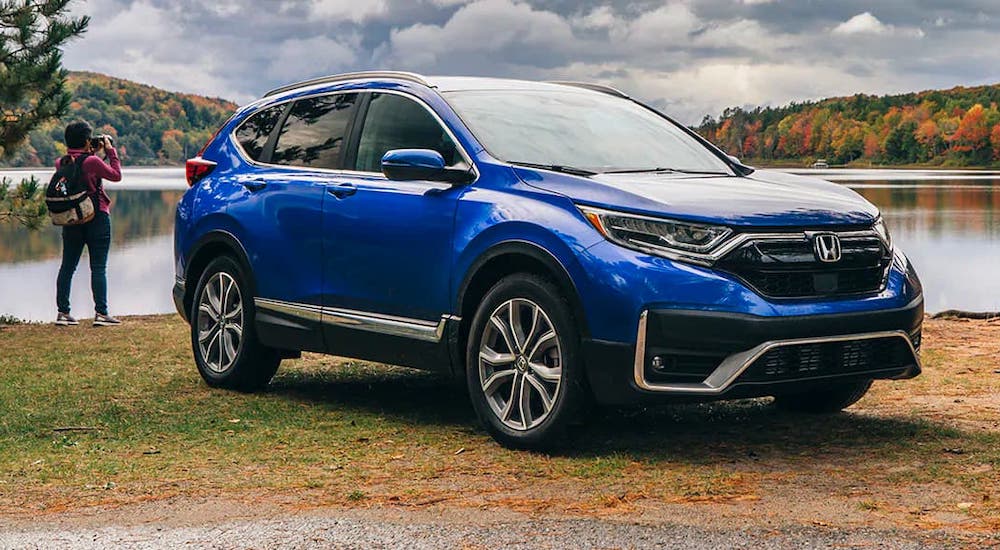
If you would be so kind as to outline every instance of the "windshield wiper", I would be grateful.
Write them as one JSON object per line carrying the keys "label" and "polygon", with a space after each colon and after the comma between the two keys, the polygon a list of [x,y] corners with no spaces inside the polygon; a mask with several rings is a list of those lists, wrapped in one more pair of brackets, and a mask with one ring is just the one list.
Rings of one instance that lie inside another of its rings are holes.
{"label": "windshield wiper", "polygon": [[607,174],[617,174],[640,173],[677,173],[703,175],[729,175],[724,172],[712,171],[708,171],[686,170],[682,169],[657,167],[658,168],[646,168],[626,169],[612,170],[601,172]]}
{"label": "windshield wiper", "polygon": [[592,176],[597,174],[597,172],[580,168],[570,166],[542,164],[528,162],[510,161],[510,164],[525,167],[542,169],[569,174],[573,175],[588,176]]}
{"label": "windshield wiper", "polygon": [[639,173],[669,172],[679,172],[679,170],[668,168],[662,168],[658,167],[656,168],[644,168],[624,169],[608,170],[601,173],[608,174],[616,174]]}

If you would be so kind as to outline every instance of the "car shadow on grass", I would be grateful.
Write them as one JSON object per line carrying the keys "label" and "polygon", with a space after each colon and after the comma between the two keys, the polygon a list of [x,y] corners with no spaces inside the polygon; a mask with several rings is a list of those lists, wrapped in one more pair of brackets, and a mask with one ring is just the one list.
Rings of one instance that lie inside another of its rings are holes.
{"label": "car shadow on grass", "polygon": [[[959,430],[915,416],[877,416],[854,409],[839,414],[819,415],[788,413],[771,405],[771,399],[748,399],[710,403],[666,405],[653,408],[631,409],[598,409],[584,422],[572,427],[566,441],[548,453],[566,457],[595,457],[619,455],[648,460],[680,460],[686,462],[716,462],[721,458],[757,461],[771,458],[850,457],[885,458],[916,446],[933,445],[936,450],[968,435]],[[343,412],[374,414],[412,426],[454,427],[457,437],[467,437],[470,431],[485,433],[479,428],[462,383],[442,375],[399,369],[367,366],[354,369],[283,371],[272,384],[268,393]]]}

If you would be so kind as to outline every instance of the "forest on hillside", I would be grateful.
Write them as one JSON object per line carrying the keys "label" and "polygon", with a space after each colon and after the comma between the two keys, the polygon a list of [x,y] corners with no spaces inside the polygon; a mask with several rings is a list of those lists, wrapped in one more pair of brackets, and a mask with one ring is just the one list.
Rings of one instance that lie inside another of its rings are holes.
{"label": "forest on hillside", "polygon": [[228,101],[187,94],[169,92],[150,86],[94,73],[72,72],[66,81],[73,98],[69,113],[61,120],[47,124],[31,133],[27,142],[9,159],[0,159],[0,166],[47,166],[64,153],[63,131],[67,123],[77,120],[85,120],[93,126],[96,134],[109,134],[113,136],[120,156],[125,165],[179,165],[196,153],[235,109],[236,105]]}
{"label": "forest on hillside", "polygon": [[696,131],[729,153],[752,162],[785,161],[811,162],[817,159],[825,159],[831,164],[918,164],[948,166],[983,166],[1000,165],[1000,84],[880,96],[858,94],[854,96],[791,104],[783,107],[732,108],[725,110],[719,118],[706,117]]}

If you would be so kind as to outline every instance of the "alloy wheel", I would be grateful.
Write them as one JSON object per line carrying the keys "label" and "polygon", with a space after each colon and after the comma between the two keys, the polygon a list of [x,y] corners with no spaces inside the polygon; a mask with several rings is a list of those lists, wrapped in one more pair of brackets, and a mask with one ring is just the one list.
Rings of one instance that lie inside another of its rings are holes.
{"label": "alloy wheel", "polygon": [[197,337],[202,359],[210,370],[221,374],[230,368],[238,355],[243,342],[244,317],[242,299],[239,286],[230,274],[223,272],[218,272],[204,285],[199,302],[197,319],[198,329]]}
{"label": "alloy wheel", "polygon": [[562,353],[557,332],[547,314],[535,303],[527,299],[517,298],[506,301],[493,311],[484,329],[480,345],[478,366],[480,383],[490,409],[506,427],[520,431],[529,430],[544,421],[551,412],[559,392],[562,375]]}

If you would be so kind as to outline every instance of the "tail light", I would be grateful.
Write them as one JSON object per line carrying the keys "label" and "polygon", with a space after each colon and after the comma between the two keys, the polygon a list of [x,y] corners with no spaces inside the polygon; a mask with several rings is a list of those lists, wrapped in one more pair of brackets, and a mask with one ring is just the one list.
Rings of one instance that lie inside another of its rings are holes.
{"label": "tail light", "polygon": [[199,181],[212,172],[216,166],[215,162],[203,159],[199,156],[186,161],[186,178],[189,186],[193,186]]}

